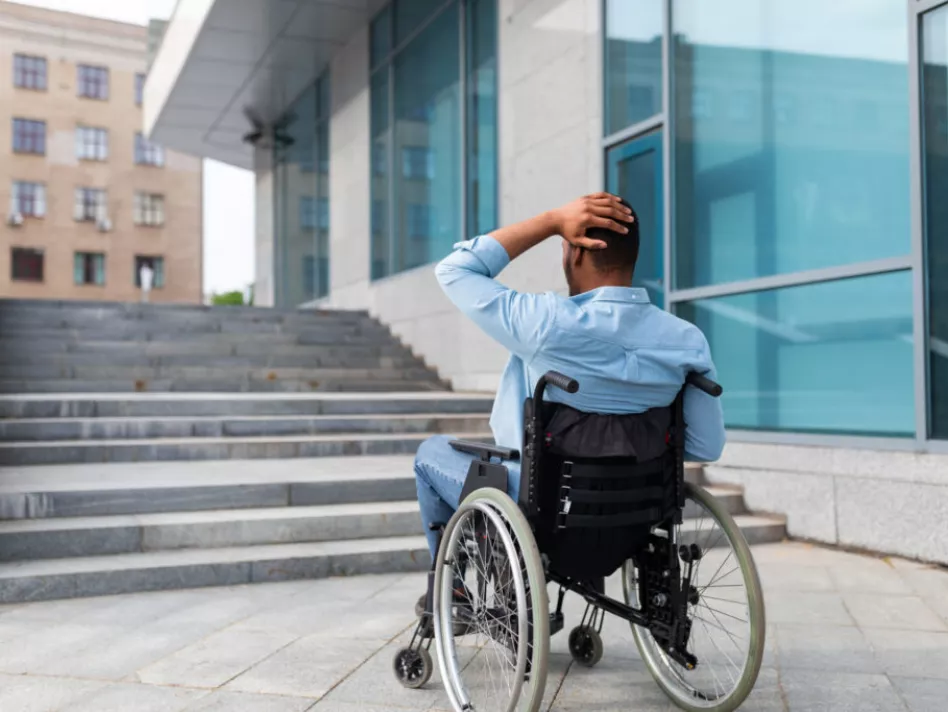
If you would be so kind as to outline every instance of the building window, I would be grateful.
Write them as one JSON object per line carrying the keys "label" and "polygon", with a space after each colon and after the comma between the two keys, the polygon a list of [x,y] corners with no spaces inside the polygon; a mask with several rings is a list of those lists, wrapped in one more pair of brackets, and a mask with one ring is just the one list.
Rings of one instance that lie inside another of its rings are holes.
{"label": "building window", "polygon": [[134,208],[134,221],[136,225],[159,227],[164,225],[165,219],[164,195],[137,192],[135,195]]}
{"label": "building window", "polygon": [[912,276],[909,270],[700,300],[677,305],[677,314],[700,327],[709,341],[718,371],[718,380],[727,385],[723,399],[726,425],[737,429],[873,435],[914,435]]}
{"label": "building window", "polygon": [[662,39],[664,23],[662,3],[654,0],[606,0],[605,93],[605,135],[609,135],[661,113],[663,96],[662,87]]}
{"label": "building window", "polygon": [[45,57],[14,54],[14,86],[21,88],[43,91],[47,90],[47,61]]}
{"label": "building window", "polygon": [[143,98],[144,88],[146,81],[146,75],[142,73],[137,73],[135,76],[135,102],[137,106],[141,106],[143,103]]}
{"label": "building window", "polygon": [[84,160],[104,161],[108,159],[109,151],[109,139],[108,130],[104,128],[77,126],[75,132],[76,159]]}
{"label": "building window", "polygon": [[160,256],[136,255],[134,259],[134,283],[137,288],[141,288],[141,275],[142,267],[147,264],[153,270],[153,275],[152,288],[163,288],[165,284],[164,258]]}
{"label": "building window", "polygon": [[11,252],[11,278],[15,281],[40,282],[44,281],[44,253],[42,249],[12,247]]}
{"label": "building window", "polygon": [[46,141],[46,121],[13,118],[13,152],[22,153],[45,155]]}
{"label": "building window", "polygon": [[18,213],[24,217],[32,217],[41,218],[45,216],[46,210],[46,184],[31,182],[14,181],[12,185],[11,200],[11,212]]}
{"label": "building window", "polygon": [[[370,82],[371,182],[372,219],[371,274],[374,280],[442,258],[457,240],[491,230],[496,225],[497,187],[496,177],[497,1],[416,3],[409,0],[395,0],[373,20],[371,31],[372,76]],[[458,35],[465,37],[465,52],[458,53]],[[424,28],[414,34],[406,31],[407,27]]]}
{"label": "building window", "polygon": [[76,285],[90,285],[103,286],[105,283],[105,255],[101,253],[90,253],[76,252],[74,256],[74,281]]}
{"label": "building window", "polygon": [[107,67],[85,65],[81,64],[77,66],[77,95],[81,97],[102,100],[107,100],[109,97],[109,71]]}
{"label": "building window", "polygon": [[136,133],[135,140],[135,163],[139,165],[147,165],[160,167],[164,166],[165,158],[163,147],[146,139],[142,133]]}
{"label": "building window", "polygon": [[434,155],[431,149],[426,147],[408,146],[403,148],[403,177],[412,180],[433,180],[435,176]]}
{"label": "building window", "polygon": [[106,219],[107,196],[106,191],[102,189],[81,187],[75,189],[74,212],[74,219],[78,221],[96,221]]}
{"label": "building window", "polygon": [[[680,289],[722,284],[909,255],[911,251],[909,128],[908,22],[905,4],[889,0],[864,0],[862,12],[845,14],[846,51],[841,53],[830,36],[802,35],[781,20],[798,9],[796,0],[719,0],[710,14],[706,0],[676,0],[671,7],[676,60],[672,63],[675,117],[671,130],[673,147],[674,285]],[[723,130],[720,118],[728,92],[739,90],[753,99],[738,132]],[[814,3],[807,19],[812,27],[833,26],[841,18],[835,3]],[[869,102],[891,120],[862,123],[858,112]],[[832,121],[824,124],[806,118],[825,111],[827,96],[833,100]],[[699,110],[702,106],[720,109],[713,113]]]}
{"label": "building window", "polygon": [[290,106],[283,122],[283,133],[290,141],[274,150],[275,209],[274,213],[275,261],[275,301],[277,306],[292,307],[325,296],[328,292],[329,236],[330,221],[329,210],[330,181],[328,177],[330,156],[330,93],[328,73],[324,73]]}

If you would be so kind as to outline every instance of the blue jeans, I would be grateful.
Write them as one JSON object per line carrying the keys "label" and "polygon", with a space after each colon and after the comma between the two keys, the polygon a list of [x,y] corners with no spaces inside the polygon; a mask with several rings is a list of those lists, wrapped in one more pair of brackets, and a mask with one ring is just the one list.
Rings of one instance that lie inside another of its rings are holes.
{"label": "blue jeans", "polygon": [[[436,554],[438,533],[430,530],[429,524],[447,524],[459,505],[460,497],[469,468],[474,456],[456,451],[449,444],[453,436],[436,435],[423,442],[416,453],[414,468],[422,525],[433,558]],[[508,494],[516,501],[519,489],[519,463],[508,463]]]}

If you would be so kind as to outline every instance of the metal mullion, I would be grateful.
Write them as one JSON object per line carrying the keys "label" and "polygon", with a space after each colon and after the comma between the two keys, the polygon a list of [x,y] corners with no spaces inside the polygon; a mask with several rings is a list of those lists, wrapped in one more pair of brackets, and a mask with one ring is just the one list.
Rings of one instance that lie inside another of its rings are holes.
{"label": "metal mullion", "polygon": [[608,149],[644,134],[649,133],[663,126],[665,114],[660,113],[655,115],[607,136],[602,139],[602,148]]}
{"label": "metal mullion", "polygon": [[811,433],[788,431],[758,430],[727,429],[728,442],[739,443],[796,446],[808,446],[857,449],[862,450],[914,451],[927,451],[932,443],[920,443],[910,436],[880,436],[819,433]]}
{"label": "metal mullion", "polygon": [[468,235],[468,162],[469,138],[467,121],[468,117],[467,74],[468,70],[467,45],[467,22],[468,4],[467,0],[459,0],[459,23],[458,27],[459,41],[459,67],[460,71],[459,84],[460,104],[459,109],[461,136],[460,144],[461,148],[460,167],[461,178],[460,183],[460,233],[463,240],[474,235]]}
{"label": "metal mullion", "polygon": [[673,303],[718,297],[826,282],[863,276],[909,270],[913,267],[912,255],[897,257],[804,271],[770,276],[714,285],[671,291],[668,298],[669,302]]}
{"label": "metal mullion", "polygon": [[916,440],[923,443],[928,438],[928,369],[927,346],[924,244],[924,195],[922,155],[924,140],[922,124],[922,99],[923,79],[921,74],[919,26],[923,18],[917,7],[922,3],[908,0],[909,59],[908,68],[909,75],[910,165],[910,193],[911,263],[913,271],[913,363]]}
{"label": "metal mullion", "polygon": [[[395,258],[396,236],[395,230],[396,216],[395,202],[396,192],[395,188],[396,176],[395,162],[396,156],[396,132],[394,102],[394,64],[392,60],[387,63],[388,77],[388,130],[389,134],[388,161],[388,222],[387,226],[388,238],[388,266],[385,277],[395,273]],[[394,37],[394,28],[390,30]]]}
{"label": "metal mullion", "polygon": [[672,82],[673,78],[672,65],[673,60],[672,43],[672,0],[664,0],[663,7],[662,58],[663,124],[662,145],[663,179],[663,269],[664,273],[662,277],[664,298],[663,308],[673,312],[673,303],[671,296],[674,286],[673,221],[674,217],[673,204],[673,163],[672,159],[673,143],[671,133],[674,129],[672,97]]}
{"label": "metal mullion", "polygon": [[909,13],[921,15],[928,11],[946,4],[944,0],[907,0],[909,4]]}

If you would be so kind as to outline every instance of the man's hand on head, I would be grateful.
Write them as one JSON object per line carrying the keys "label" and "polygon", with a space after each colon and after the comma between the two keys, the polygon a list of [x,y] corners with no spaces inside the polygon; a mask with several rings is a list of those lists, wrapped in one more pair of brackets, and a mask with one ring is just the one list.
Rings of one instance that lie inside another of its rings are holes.
{"label": "man's hand on head", "polygon": [[605,192],[601,192],[582,197],[553,211],[552,218],[558,233],[572,245],[593,250],[606,248],[606,242],[586,237],[587,231],[592,228],[605,228],[625,235],[629,230],[622,224],[632,222],[633,218],[631,210],[622,204],[619,197]]}

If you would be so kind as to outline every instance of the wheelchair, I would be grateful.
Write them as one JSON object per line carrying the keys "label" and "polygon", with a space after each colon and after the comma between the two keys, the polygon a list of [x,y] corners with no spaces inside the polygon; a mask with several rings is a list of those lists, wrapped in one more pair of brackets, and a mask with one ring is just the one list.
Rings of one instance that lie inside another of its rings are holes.
{"label": "wheelchair", "polygon": [[[756,683],[765,645],[765,613],[760,583],[747,542],[728,511],[701,487],[684,479],[684,394],[690,386],[718,398],[721,386],[693,372],[671,405],[634,415],[587,414],[542,398],[549,385],[574,394],[580,383],[555,371],[541,377],[532,398],[526,400],[521,482],[517,503],[507,495],[507,462],[521,459],[516,450],[463,441],[452,441],[453,448],[474,455],[458,509],[448,523],[430,525],[440,533],[438,551],[428,578],[427,604],[408,646],[395,653],[394,672],[403,686],[417,688],[427,683],[433,668],[429,647],[434,643],[438,667],[453,709],[459,712],[537,712],[544,697],[551,636],[564,628],[563,600],[569,591],[586,600],[585,614],[567,638],[570,655],[577,664],[592,667],[603,657],[602,628],[606,612],[627,621],[644,663],[659,686],[678,707],[690,711],[732,712],[742,704]],[[605,579],[621,569],[622,601],[605,596]],[[555,610],[550,612],[549,585],[558,587]]]}

